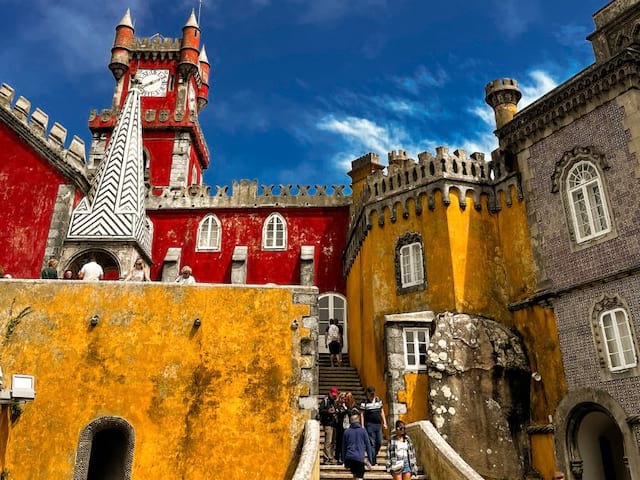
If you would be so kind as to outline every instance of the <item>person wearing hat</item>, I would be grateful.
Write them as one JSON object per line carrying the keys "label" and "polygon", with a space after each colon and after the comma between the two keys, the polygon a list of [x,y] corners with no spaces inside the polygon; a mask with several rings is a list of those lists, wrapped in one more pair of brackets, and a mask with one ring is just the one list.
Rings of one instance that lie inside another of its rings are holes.
{"label": "person wearing hat", "polygon": [[320,418],[320,422],[324,429],[325,435],[324,439],[323,458],[322,463],[333,464],[337,463],[335,456],[337,417],[337,406],[338,388],[334,386],[330,387],[328,395],[322,401],[319,408]]}

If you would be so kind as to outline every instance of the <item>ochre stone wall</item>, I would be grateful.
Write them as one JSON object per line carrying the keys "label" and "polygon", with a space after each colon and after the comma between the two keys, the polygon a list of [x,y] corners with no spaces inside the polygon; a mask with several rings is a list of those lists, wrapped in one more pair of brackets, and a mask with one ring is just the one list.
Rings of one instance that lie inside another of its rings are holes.
{"label": "ochre stone wall", "polygon": [[[132,478],[239,479],[253,478],[288,479],[295,468],[294,456],[309,411],[298,409],[298,395],[312,394],[312,380],[301,376],[301,367],[312,368],[313,355],[301,355],[301,341],[311,336],[308,317],[315,309],[316,289],[311,287],[236,288],[228,286],[185,286],[161,284],[89,283],[58,281],[4,281],[0,290],[0,362],[6,378],[14,372],[36,375],[36,401],[25,405],[19,419],[11,424],[5,407],[0,418],[0,467],[8,470],[13,480],[72,478],[80,431],[92,421],[105,416],[123,417],[134,428],[135,438]],[[99,316],[98,326],[90,327],[90,317]],[[193,326],[196,317],[202,320],[199,329]],[[290,328],[294,319],[301,327]]]}

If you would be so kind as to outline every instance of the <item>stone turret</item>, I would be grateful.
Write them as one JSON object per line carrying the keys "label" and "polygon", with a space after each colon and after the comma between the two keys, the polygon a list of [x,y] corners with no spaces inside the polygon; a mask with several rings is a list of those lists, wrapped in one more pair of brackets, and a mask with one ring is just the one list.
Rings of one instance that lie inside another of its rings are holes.
{"label": "stone turret", "polygon": [[496,121],[496,128],[499,129],[508,123],[515,115],[517,111],[517,102],[521,99],[522,94],[518,87],[517,81],[513,79],[505,78],[492,81],[485,86],[485,92],[486,94],[485,101],[493,108]]}
{"label": "stone turret", "polygon": [[348,174],[352,179],[352,194],[354,201],[360,196],[366,179],[370,174],[384,169],[385,167],[380,162],[378,155],[370,152],[356,159],[351,162],[352,169]]}
{"label": "stone turret", "polygon": [[199,58],[200,29],[193,9],[187,22],[183,28],[183,34],[181,42],[179,69],[181,74],[185,79],[196,72],[198,70]]}
{"label": "stone turret", "polygon": [[598,63],[604,62],[632,44],[640,43],[640,0],[613,0],[593,15],[596,30],[586,38],[592,42],[594,54]]}
{"label": "stone turret", "polygon": [[109,64],[109,68],[112,72],[117,81],[119,80],[129,68],[130,53],[134,38],[134,29],[129,8],[125,13],[116,28],[116,34],[113,47],[111,51],[111,60]]}

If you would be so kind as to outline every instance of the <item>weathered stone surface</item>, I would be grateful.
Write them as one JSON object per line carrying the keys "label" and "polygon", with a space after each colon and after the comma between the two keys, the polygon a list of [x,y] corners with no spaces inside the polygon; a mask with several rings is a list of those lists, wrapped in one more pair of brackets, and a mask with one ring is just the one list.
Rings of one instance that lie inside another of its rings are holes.
{"label": "weathered stone surface", "polygon": [[487,478],[522,478],[525,461],[518,437],[523,432],[528,410],[529,388],[529,370],[527,360],[519,339],[504,327],[492,320],[447,312],[437,316],[435,331],[429,347],[428,366],[430,377],[429,404],[434,425],[468,463]]}

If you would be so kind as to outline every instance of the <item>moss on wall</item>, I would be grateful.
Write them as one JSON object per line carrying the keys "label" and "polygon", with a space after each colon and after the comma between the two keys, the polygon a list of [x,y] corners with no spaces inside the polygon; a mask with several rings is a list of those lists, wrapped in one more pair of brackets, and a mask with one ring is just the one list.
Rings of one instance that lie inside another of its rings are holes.
{"label": "moss on wall", "polygon": [[[301,379],[300,339],[311,334],[307,328],[290,329],[291,322],[311,314],[311,304],[294,304],[291,288],[236,288],[229,286],[206,286],[184,287],[180,285],[25,281],[4,283],[0,295],[0,329],[10,321],[9,306],[16,312],[28,307],[32,310],[4,342],[0,359],[5,374],[24,373],[36,375],[37,400],[26,405],[22,417],[12,426],[0,421],[0,441],[10,438],[0,451],[1,467],[21,472],[20,478],[71,478],[80,431],[96,418],[107,416],[120,416],[132,425],[136,434],[132,478],[249,478],[260,472],[261,478],[287,478],[308,411],[298,409],[298,392],[309,391],[309,379]],[[315,288],[296,288],[316,299]],[[98,325],[91,328],[89,321],[96,314],[99,318]],[[194,319],[201,318],[201,327],[194,327]]]}

